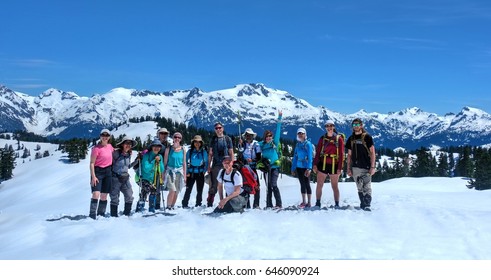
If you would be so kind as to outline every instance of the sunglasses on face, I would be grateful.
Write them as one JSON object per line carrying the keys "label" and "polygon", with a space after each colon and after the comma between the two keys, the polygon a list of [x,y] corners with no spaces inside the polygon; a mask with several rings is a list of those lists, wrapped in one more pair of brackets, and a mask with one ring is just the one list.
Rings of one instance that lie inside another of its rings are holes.
{"label": "sunglasses on face", "polygon": [[354,127],[358,127],[362,125],[359,123],[353,123],[352,126]]}
{"label": "sunglasses on face", "polygon": [[219,130],[223,129],[223,127],[215,127],[215,130]]}
{"label": "sunglasses on face", "polygon": [[272,135],[266,135],[266,138],[272,137]]}
{"label": "sunglasses on face", "polygon": [[104,137],[108,137],[111,135],[107,134],[102,134],[99,136]]}
{"label": "sunglasses on face", "polygon": [[132,145],[132,142],[124,142],[123,145]]}
{"label": "sunglasses on face", "polygon": [[181,139],[183,137],[175,136],[172,138],[177,139]]}
{"label": "sunglasses on face", "polygon": [[327,125],[324,127],[334,127],[334,125]]}
{"label": "sunglasses on face", "polygon": [[158,134],[163,135],[167,135],[170,133],[165,132],[161,132]]}
{"label": "sunglasses on face", "polygon": [[298,132],[297,135],[304,135],[304,133],[302,132]]}

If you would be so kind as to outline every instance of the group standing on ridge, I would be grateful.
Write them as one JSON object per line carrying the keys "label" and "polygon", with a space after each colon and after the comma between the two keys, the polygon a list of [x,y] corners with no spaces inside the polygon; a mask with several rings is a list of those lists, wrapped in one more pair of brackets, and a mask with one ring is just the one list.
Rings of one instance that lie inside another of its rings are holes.
{"label": "group standing on ridge", "polygon": [[[92,193],[89,210],[89,217],[95,219],[99,216],[105,216],[109,195],[110,201],[110,216],[117,217],[121,214],[130,217],[133,205],[136,212],[172,211],[178,207],[185,209],[196,207],[215,207],[212,213],[223,213],[242,212],[248,208],[261,209],[261,190],[264,189],[266,196],[264,209],[280,209],[284,207],[281,194],[281,188],[278,184],[283,158],[280,140],[283,114],[280,109],[274,131],[265,128],[262,139],[257,139],[257,135],[252,128],[247,128],[235,144],[231,137],[225,134],[222,122],[216,122],[213,126],[215,133],[209,143],[205,143],[201,135],[194,135],[188,149],[183,142],[183,132],[176,131],[172,134],[165,128],[159,128],[153,141],[132,159],[132,150],[138,143],[126,135],[114,148],[110,143],[111,132],[107,129],[101,130],[99,142],[92,147],[90,162],[90,182]],[[376,172],[374,143],[371,135],[366,132],[361,119],[357,118],[350,123],[352,131],[347,140],[344,134],[337,131],[334,121],[328,120],[324,124],[325,132],[314,145],[308,137],[307,130],[303,127],[299,127],[296,132],[296,142],[291,160],[291,175],[298,178],[301,196],[301,202],[294,208],[311,209],[322,209],[322,197],[324,184],[328,177],[333,193],[334,209],[342,208],[339,182],[345,163],[348,176],[353,178],[357,189],[361,209],[371,211],[372,194],[371,177]],[[136,183],[139,190],[135,206],[130,169],[134,170]],[[316,178],[315,203],[312,199],[311,178]],[[122,213],[118,211],[121,192],[123,196],[124,206]],[[191,195],[196,184],[196,193],[194,204],[190,205]],[[180,205],[176,205],[180,191],[185,191]],[[205,181],[209,187],[204,202]],[[218,192],[219,198],[218,202],[214,201]],[[260,182],[261,177],[265,183]]]}

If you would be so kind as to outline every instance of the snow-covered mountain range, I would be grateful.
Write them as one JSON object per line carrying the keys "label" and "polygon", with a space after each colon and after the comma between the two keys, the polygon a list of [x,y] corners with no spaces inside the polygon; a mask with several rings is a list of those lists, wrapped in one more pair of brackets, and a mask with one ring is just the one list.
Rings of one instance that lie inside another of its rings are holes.
{"label": "snow-covered mountain range", "polygon": [[309,136],[315,143],[323,131],[325,120],[333,119],[339,131],[349,134],[351,120],[357,117],[362,118],[368,131],[375,137],[376,145],[392,148],[403,147],[410,149],[433,144],[438,146],[477,145],[489,144],[491,131],[491,114],[475,108],[465,107],[457,114],[450,113],[443,116],[413,108],[387,114],[366,112],[362,110],[352,114],[344,115],[321,106],[315,107],[285,91],[269,88],[262,84],[241,84],[229,89],[205,92],[198,88],[160,92],[120,88],[116,88],[104,94],[98,94],[91,97],[82,97],[72,92],[50,89],[36,97],[13,91],[0,84],[0,131],[9,131],[22,129],[42,135],[62,138],[81,137],[95,137],[104,126],[109,128],[128,122],[128,118],[151,116],[160,116],[199,127],[212,130],[214,122],[219,121],[223,122],[228,133],[237,133],[239,128],[237,124],[237,112],[242,116],[242,131],[247,127],[251,127],[261,136],[265,129],[274,129],[278,109],[283,111],[283,125],[284,137],[293,138],[297,128],[302,125],[307,129]]}

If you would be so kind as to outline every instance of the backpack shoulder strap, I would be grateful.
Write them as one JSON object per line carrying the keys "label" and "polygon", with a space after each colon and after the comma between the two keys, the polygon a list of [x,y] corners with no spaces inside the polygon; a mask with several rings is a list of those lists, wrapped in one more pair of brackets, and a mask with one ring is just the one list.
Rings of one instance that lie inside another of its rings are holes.
{"label": "backpack shoulder strap", "polygon": [[232,182],[232,183],[235,187],[234,179],[235,173],[236,175],[237,169],[235,168],[233,168],[231,173],[230,176],[231,180],[229,181],[224,179],[225,171],[226,173],[225,169],[222,169],[221,172],[221,178],[222,182]]}

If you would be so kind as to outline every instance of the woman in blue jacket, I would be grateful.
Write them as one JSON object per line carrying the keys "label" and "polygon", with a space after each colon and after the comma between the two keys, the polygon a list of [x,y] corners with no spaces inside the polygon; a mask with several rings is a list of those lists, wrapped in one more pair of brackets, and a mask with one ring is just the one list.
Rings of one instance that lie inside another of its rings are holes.
{"label": "woman in blue jacket", "polygon": [[294,150],[294,155],[293,155],[291,171],[293,176],[297,175],[300,183],[301,188],[302,202],[299,206],[301,208],[307,207],[311,207],[311,200],[312,190],[310,184],[310,176],[312,168],[313,158],[313,146],[311,142],[307,139],[306,130],[303,128],[299,128],[297,131],[297,143]]}
{"label": "woman in blue jacket", "polygon": [[265,166],[264,161],[267,161],[267,168],[262,170],[265,174],[267,188],[266,203],[266,208],[273,208],[272,197],[274,195],[276,202],[275,209],[279,209],[282,208],[282,202],[280,192],[278,188],[277,183],[279,175],[280,161],[280,157],[278,151],[280,142],[282,111],[279,111],[278,120],[273,140],[273,135],[272,131],[268,130],[265,131],[263,140],[259,142],[260,147],[262,152],[261,157],[262,157],[261,162],[257,168],[261,170],[260,166]]}
{"label": "woman in blue jacket", "polygon": [[182,203],[182,208],[189,208],[188,204],[193,187],[196,181],[197,191],[195,205],[196,208],[202,205],[202,195],[204,186],[205,178],[205,173],[207,169],[208,165],[208,153],[204,147],[202,138],[200,135],[196,135],[191,142],[191,148],[187,152],[186,156],[187,164],[187,175],[186,188]]}

